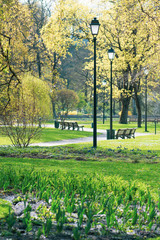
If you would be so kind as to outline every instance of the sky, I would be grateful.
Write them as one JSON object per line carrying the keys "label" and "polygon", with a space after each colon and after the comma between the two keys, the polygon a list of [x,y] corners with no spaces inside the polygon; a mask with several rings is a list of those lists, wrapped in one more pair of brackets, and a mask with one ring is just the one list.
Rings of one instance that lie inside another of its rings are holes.
{"label": "sky", "polygon": [[[100,12],[100,9],[102,9],[102,4],[100,7],[100,2],[102,1],[98,0],[78,0],[79,2],[87,6],[94,11],[96,8],[96,12]],[[44,4],[46,1],[47,5],[49,2],[51,7],[52,6],[51,8],[53,9],[54,7],[54,2],[57,0],[43,0]],[[28,0],[21,0],[19,1],[23,3],[27,1]],[[105,6],[106,8],[106,5]],[[104,6],[103,7],[104,9]]]}
{"label": "sky", "polygon": [[79,2],[84,4],[85,5],[86,5],[90,7],[95,7],[93,8],[97,7],[97,6],[99,2],[99,0],[79,0]]}

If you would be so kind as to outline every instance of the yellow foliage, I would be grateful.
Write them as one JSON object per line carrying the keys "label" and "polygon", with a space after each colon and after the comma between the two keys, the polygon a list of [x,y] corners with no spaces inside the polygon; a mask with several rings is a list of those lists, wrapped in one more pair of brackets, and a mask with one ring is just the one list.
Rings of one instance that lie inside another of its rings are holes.
{"label": "yellow foliage", "polygon": [[51,109],[51,103],[49,95],[49,90],[50,90],[46,82],[38,78],[36,78],[30,75],[25,75],[22,81],[22,88],[23,100],[29,105],[33,106],[33,108],[35,104],[37,114],[42,117],[43,116],[49,116]]}
{"label": "yellow foliage", "polygon": [[[25,75],[23,76],[22,77],[22,83],[16,89],[13,84],[11,87],[10,98],[10,103],[7,107],[6,111],[10,114],[16,119],[20,119],[24,118],[27,119],[43,117],[47,117],[50,115],[51,109],[51,104],[49,94],[49,89],[46,83],[43,81],[30,75]],[[4,100],[7,95],[6,96],[3,92],[3,97],[1,94],[1,101]]]}
{"label": "yellow foliage", "polygon": [[88,32],[88,27],[87,25],[89,13],[88,12],[88,8],[79,3],[78,1],[74,0],[60,0],[58,1],[57,1],[51,17],[48,23],[42,30],[42,34],[43,40],[49,50],[55,52],[60,56],[65,57],[69,48],[72,44],[76,45],[77,43],[80,45],[82,44],[87,32]]}

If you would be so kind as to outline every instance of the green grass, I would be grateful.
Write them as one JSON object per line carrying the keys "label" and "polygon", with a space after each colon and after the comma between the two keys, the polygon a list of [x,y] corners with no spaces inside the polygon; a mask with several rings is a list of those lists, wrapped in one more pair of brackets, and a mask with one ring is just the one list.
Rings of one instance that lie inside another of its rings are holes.
{"label": "green grass", "polygon": [[160,169],[159,167],[160,163],[153,164],[152,163],[138,163],[132,162],[114,161],[114,157],[109,157],[102,161],[96,161],[91,160],[85,161],[81,160],[71,159],[58,160],[50,159],[38,159],[22,158],[24,159],[18,158],[4,158],[0,157],[0,167],[8,166],[17,168],[21,167],[29,169],[33,168],[41,170],[49,171],[54,170],[60,170],[64,172],[71,172],[75,174],[88,175],[88,176],[92,173],[102,174],[105,176],[117,177],[117,176],[121,177],[124,181],[137,181],[140,183],[144,183],[150,188],[157,192],[157,190],[160,186]]}
{"label": "green grass", "polygon": [[0,145],[10,145],[11,143],[10,139],[9,138],[4,136],[0,136]]}
{"label": "green grass", "polygon": [[[145,125],[146,124],[142,123],[141,128],[137,128],[137,126],[137,123],[121,124],[120,125],[117,121],[113,121],[113,129],[118,130],[120,128],[136,128],[138,129],[135,131],[141,133],[145,133]],[[103,124],[99,122],[98,121],[97,128],[98,129],[109,129],[110,127],[110,123],[108,119],[105,123],[106,124]],[[150,122],[148,123],[147,124],[147,129],[148,133],[153,133],[154,135],[155,131],[155,124]],[[156,124],[156,132],[157,134],[160,133],[160,123]],[[91,124],[87,124],[89,125],[85,125],[86,128],[91,127]]]}
{"label": "green grass", "polygon": [[[49,128],[43,128],[41,134],[37,139],[33,139],[32,141],[33,143],[44,142],[56,141],[68,139],[71,139],[83,137],[88,137],[93,135],[93,133],[84,131],[79,131],[63,130],[63,131],[59,129]],[[0,145],[7,145],[11,144],[11,142],[9,138],[1,135],[0,138]]]}
{"label": "green grass", "polygon": [[[160,155],[160,134],[155,134],[157,135],[151,134],[150,135],[138,136],[134,139],[120,139],[108,140],[98,141],[97,145],[101,150],[101,148],[104,149],[108,148],[112,149],[121,148],[125,148],[130,150],[133,149],[137,149],[155,151]],[[92,147],[93,145],[92,141],[89,143],[79,143],[79,146],[86,147]]]}
{"label": "green grass", "polygon": [[158,167],[160,163],[160,139],[159,135],[150,135],[146,136],[140,136],[135,139],[129,139],[107,140],[98,142],[98,146],[97,150],[94,150],[91,143],[74,144],[60,147],[48,147],[44,148],[32,147],[26,149],[6,148],[0,148],[0,156],[16,156],[13,158],[0,157],[0,166],[5,166],[5,165],[21,167],[22,166],[29,168],[33,167],[40,169],[45,169],[45,171],[54,170],[71,171],[78,174],[89,174],[94,172],[99,173],[103,173],[105,177],[106,175],[113,176],[113,175],[122,177],[124,180],[131,181],[137,180],[141,182],[145,183],[155,189],[158,189],[160,180],[160,168]]}
{"label": "green grass", "polygon": [[43,142],[58,141],[60,140],[71,139],[83,137],[88,137],[93,135],[94,134],[90,132],[80,131],[65,130],[50,128],[44,128],[40,137],[36,140],[33,142]]}
{"label": "green grass", "polygon": [[158,134],[155,135],[151,134],[153,135],[138,136],[134,139],[123,139],[113,140],[101,141],[99,145],[100,147],[115,148],[119,147],[131,149],[152,150],[151,151],[155,150],[158,151],[160,150],[160,135]]}
{"label": "green grass", "polygon": [[[149,204],[149,200],[148,196],[151,196],[151,205],[149,213],[151,213],[153,200],[160,209],[159,191],[160,187],[160,162],[159,135],[151,135],[146,136],[136,137],[136,139],[118,140],[109,140],[98,142],[98,149],[92,148],[92,143],[74,144],[66,146],[52,147],[31,147],[24,149],[5,147],[0,147],[0,184],[3,191],[22,191],[24,195],[29,191],[34,189],[34,193],[41,198],[47,199],[53,193],[53,201],[59,201],[54,196],[60,196],[70,203],[70,193],[74,192],[74,196],[79,196],[84,193],[85,198],[90,199],[93,204],[87,206],[90,208],[96,208],[99,197],[103,199],[102,203],[105,205],[112,195],[118,199],[123,199],[123,206],[128,203],[125,199],[130,199],[130,212],[125,215],[125,206],[123,211],[126,218],[126,224],[124,221],[124,232],[128,226],[132,229],[139,228],[139,223],[133,226],[130,220],[133,212],[132,207],[137,200]],[[0,210],[5,216],[7,209],[0,209]],[[134,193],[130,196],[130,186]],[[98,212],[100,211],[101,204],[100,202]],[[147,195],[149,190],[151,195]],[[146,200],[142,199],[144,195]],[[140,210],[137,214],[141,214]],[[155,223],[158,220],[154,219]],[[147,215],[145,215],[147,220]]]}

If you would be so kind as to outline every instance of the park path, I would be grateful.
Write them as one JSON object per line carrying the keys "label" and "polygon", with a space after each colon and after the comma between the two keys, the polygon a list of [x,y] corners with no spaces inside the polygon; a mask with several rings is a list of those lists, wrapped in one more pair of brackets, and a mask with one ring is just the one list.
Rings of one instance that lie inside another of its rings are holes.
{"label": "park path", "polygon": [[[93,136],[89,137],[85,137],[73,139],[63,140],[49,142],[45,142],[30,144],[30,146],[41,146],[46,147],[63,145],[79,143],[93,142]],[[107,137],[106,130],[98,129],[97,132],[101,134],[97,135],[97,142],[103,140],[107,140]],[[136,136],[148,135],[148,133],[135,133],[135,137]],[[84,128],[84,131],[93,132],[93,129],[91,128]],[[47,125],[47,126],[45,124],[45,127],[53,127],[51,125]]]}

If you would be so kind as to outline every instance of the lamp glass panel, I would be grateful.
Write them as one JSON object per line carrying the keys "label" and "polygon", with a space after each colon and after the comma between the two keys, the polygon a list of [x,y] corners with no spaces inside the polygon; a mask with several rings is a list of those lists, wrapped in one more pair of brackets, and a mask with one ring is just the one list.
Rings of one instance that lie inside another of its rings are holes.
{"label": "lamp glass panel", "polygon": [[91,25],[91,29],[92,35],[97,35],[98,34],[99,26],[100,25]]}
{"label": "lamp glass panel", "polygon": [[109,59],[112,60],[113,60],[115,56],[115,52],[109,52],[108,55]]}

